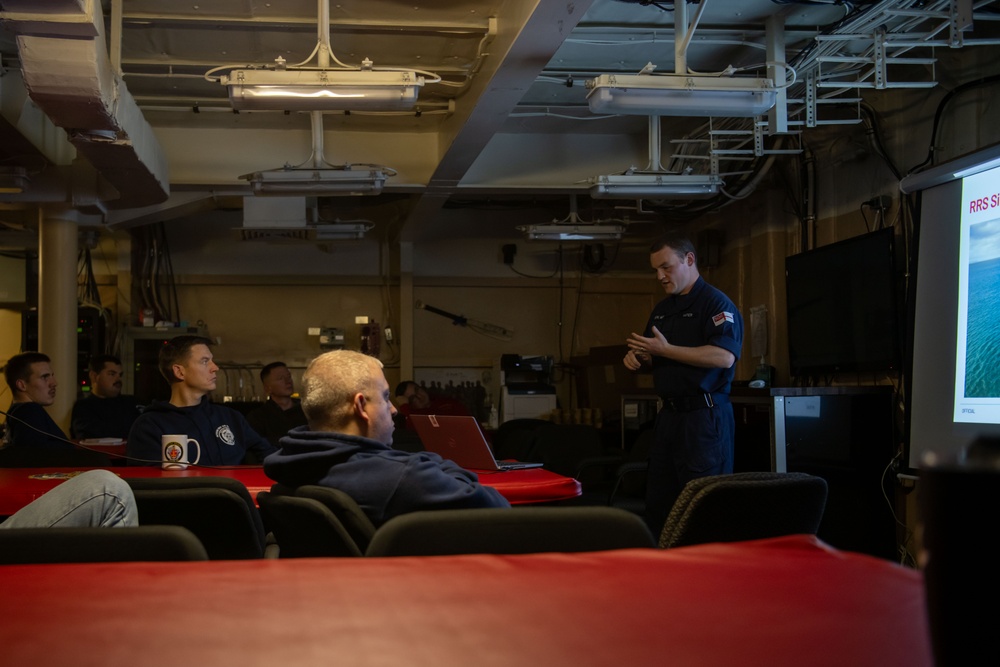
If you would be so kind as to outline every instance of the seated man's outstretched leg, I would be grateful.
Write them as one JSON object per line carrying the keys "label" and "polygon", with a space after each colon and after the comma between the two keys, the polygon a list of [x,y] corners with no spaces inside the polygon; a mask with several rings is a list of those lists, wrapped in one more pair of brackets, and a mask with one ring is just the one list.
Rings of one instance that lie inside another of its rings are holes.
{"label": "seated man's outstretched leg", "polygon": [[134,497],[129,485],[116,475],[105,470],[91,470],[71,478],[38,498],[0,524],[0,528],[79,527],[126,527],[139,525]]}

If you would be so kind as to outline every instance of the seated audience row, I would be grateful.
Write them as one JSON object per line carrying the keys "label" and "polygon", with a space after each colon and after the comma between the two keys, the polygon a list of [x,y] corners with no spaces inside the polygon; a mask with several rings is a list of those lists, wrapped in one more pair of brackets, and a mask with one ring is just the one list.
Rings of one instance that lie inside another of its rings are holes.
{"label": "seated audience row", "polygon": [[[186,334],[173,339],[160,349],[159,370],[172,387],[169,401],[154,401],[138,416],[128,433],[126,451],[130,465],[160,465],[162,434],[185,434],[201,445],[200,466],[228,466],[262,461],[267,475],[290,488],[313,483],[341,489],[353,497],[376,525],[405,512],[441,508],[509,507],[508,501],[495,489],[479,484],[477,475],[433,453],[396,451],[391,447],[396,411],[380,361],[370,356],[347,350],[332,351],[313,359],[303,375],[303,395],[301,406],[291,399],[293,391],[290,372],[283,363],[268,364],[260,375],[272,398],[253,419],[274,438],[283,427],[296,421],[295,412],[301,412],[307,423],[287,429],[276,445],[257,432],[239,411],[211,402],[209,396],[216,387],[218,366],[214,363],[210,339]],[[16,402],[11,411],[41,425],[45,437],[31,437],[32,445],[74,448],[42,406],[53,403],[55,382],[47,356],[31,352],[22,363],[16,357],[7,367]],[[83,399],[82,403],[110,400],[121,366],[108,370],[102,365],[93,386],[102,385],[96,397]],[[16,421],[14,430],[19,438],[23,432]],[[90,405],[75,412],[85,414]]]}

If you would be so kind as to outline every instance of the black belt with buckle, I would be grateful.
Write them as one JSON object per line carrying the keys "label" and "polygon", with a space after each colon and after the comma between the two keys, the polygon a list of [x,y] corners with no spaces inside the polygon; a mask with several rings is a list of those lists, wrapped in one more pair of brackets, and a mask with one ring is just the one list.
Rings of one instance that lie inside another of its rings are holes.
{"label": "black belt with buckle", "polygon": [[724,394],[715,394],[705,393],[700,395],[663,398],[663,403],[664,409],[675,412],[687,412],[702,409],[712,408],[719,404],[727,401],[728,397]]}

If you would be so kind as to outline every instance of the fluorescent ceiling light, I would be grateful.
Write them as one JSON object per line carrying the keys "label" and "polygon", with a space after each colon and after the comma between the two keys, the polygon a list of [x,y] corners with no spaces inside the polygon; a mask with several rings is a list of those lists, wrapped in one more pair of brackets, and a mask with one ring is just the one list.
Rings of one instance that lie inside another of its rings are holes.
{"label": "fluorescent ceiling light", "polygon": [[289,70],[238,69],[220,77],[220,82],[228,87],[232,107],[237,110],[319,111],[326,110],[407,110],[412,108],[417,100],[419,88],[424,85],[424,78],[411,71],[335,70],[325,69]]}
{"label": "fluorescent ceiling light", "polygon": [[706,198],[716,195],[724,183],[719,175],[692,175],[657,173],[646,172],[618,175],[604,175],[590,178],[590,197],[597,199],[620,199],[635,198],[639,199],[694,198]]}
{"label": "fluorescent ceiling light", "polygon": [[369,231],[374,227],[374,223],[334,223],[330,224],[320,224],[313,227],[315,233],[313,238],[318,241],[331,240],[343,240],[360,239],[364,237],[365,233]]}
{"label": "fluorescent ceiling light", "polygon": [[529,240],[585,241],[590,240],[620,240],[626,228],[622,225],[616,224],[607,225],[597,224],[556,224],[542,224],[522,226],[518,227],[520,231],[524,232]]}
{"label": "fluorescent ceiling light", "polygon": [[358,169],[344,168],[340,169],[326,168],[285,168],[246,174],[240,177],[249,181],[255,195],[268,196],[331,196],[376,195],[381,192],[387,177],[385,172],[382,168],[366,165],[357,165]]}
{"label": "fluorescent ceiling light", "polygon": [[739,78],[680,75],[601,75],[585,82],[590,91],[587,96],[590,109],[593,113],[630,115],[748,117],[760,115],[775,105],[777,91],[771,79],[743,77]]}

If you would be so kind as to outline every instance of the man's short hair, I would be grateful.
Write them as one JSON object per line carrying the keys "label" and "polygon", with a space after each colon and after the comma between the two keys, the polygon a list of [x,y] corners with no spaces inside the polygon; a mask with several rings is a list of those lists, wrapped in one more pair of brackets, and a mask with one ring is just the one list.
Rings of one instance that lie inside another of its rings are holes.
{"label": "man's short hair", "polygon": [[671,249],[680,257],[685,257],[689,252],[695,255],[695,260],[697,264],[697,254],[693,243],[685,236],[676,233],[672,233],[663,236],[654,241],[650,248],[650,253],[653,254],[668,246]]}
{"label": "man's short hair", "polygon": [[6,382],[12,393],[16,393],[18,390],[16,384],[18,380],[29,381],[32,373],[31,366],[36,363],[51,363],[50,357],[40,352],[30,351],[18,354],[10,358],[4,368],[4,374]]}
{"label": "man's short hair", "polygon": [[420,388],[414,380],[401,381],[397,386],[396,385],[394,396],[397,397],[403,396],[408,388],[412,385],[416,388]]}
{"label": "man's short hair", "polygon": [[173,384],[181,381],[173,372],[173,365],[185,363],[190,354],[191,348],[197,345],[204,345],[211,347],[213,341],[207,337],[194,335],[183,335],[175,337],[168,341],[161,347],[158,357],[158,367],[161,373],[168,383]]}
{"label": "man's short hair", "polygon": [[281,361],[278,361],[267,364],[261,370],[259,374],[260,379],[262,383],[265,382],[272,371],[277,368],[287,368],[287,364]]}
{"label": "man's short hair", "polygon": [[368,393],[374,389],[382,364],[374,357],[350,350],[332,350],[313,359],[303,373],[301,405],[310,427],[319,426],[334,428],[342,426],[349,422],[353,413],[353,398],[356,393]]}
{"label": "man's short hair", "polygon": [[110,363],[121,366],[122,364],[119,358],[113,355],[106,354],[91,356],[88,366],[89,371],[99,375],[102,372],[106,364]]}

